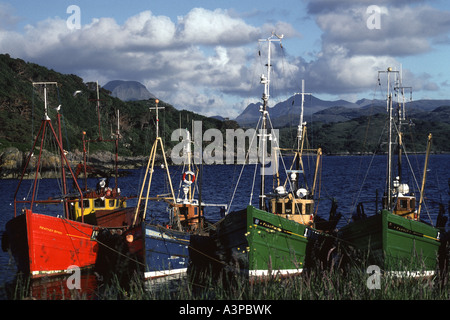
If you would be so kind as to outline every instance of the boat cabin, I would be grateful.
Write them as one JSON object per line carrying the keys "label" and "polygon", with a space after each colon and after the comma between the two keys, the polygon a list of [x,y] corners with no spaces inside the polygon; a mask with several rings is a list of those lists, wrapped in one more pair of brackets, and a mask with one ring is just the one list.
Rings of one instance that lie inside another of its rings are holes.
{"label": "boat cabin", "polygon": [[201,211],[198,204],[178,202],[170,204],[172,206],[175,219],[175,225],[179,226],[180,230],[184,230],[195,231],[203,229],[203,206]]}
{"label": "boat cabin", "polygon": [[[409,195],[409,186],[406,184],[399,184],[399,177],[394,181],[395,195],[392,199],[393,207],[392,213],[403,217],[409,219],[414,220],[418,220],[417,216],[416,205],[416,199],[414,194]],[[383,198],[383,207],[386,208],[388,207],[387,201],[387,197],[385,195]]]}
{"label": "boat cabin", "polygon": [[82,221],[82,217],[86,223],[92,223],[96,224],[98,219],[97,215],[101,213],[113,212],[119,209],[126,208],[126,201],[111,192],[103,194],[103,193],[92,192],[85,195],[83,199],[83,206],[80,199],[75,199],[71,202],[70,211],[71,216],[74,220],[78,221]]}
{"label": "boat cabin", "polygon": [[306,225],[312,225],[313,221],[314,199],[298,198],[294,198],[290,192],[287,197],[277,197],[270,199],[270,212],[279,215],[284,218],[295,221],[295,222]]}
{"label": "boat cabin", "polygon": [[398,196],[397,199],[393,212],[394,214],[402,216],[408,219],[417,220],[416,215],[416,200],[414,196]]}

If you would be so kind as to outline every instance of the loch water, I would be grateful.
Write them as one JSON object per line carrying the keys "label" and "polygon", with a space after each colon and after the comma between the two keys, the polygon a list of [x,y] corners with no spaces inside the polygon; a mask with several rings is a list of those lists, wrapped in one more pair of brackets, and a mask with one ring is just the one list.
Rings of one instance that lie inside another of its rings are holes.
{"label": "loch water", "polygon": [[[375,202],[377,191],[380,200],[385,186],[386,166],[387,157],[383,155],[366,155],[362,156],[323,156],[322,161],[322,170],[318,182],[320,187],[319,196],[319,204],[317,214],[323,218],[328,218],[332,199],[336,199],[338,206],[337,212],[343,214],[337,228],[349,223],[358,203],[364,203],[365,213],[370,216],[375,213],[376,207]],[[230,211],[245,208],[250,202],[257,207],[258,201],[260,179],[257,171],[254,187],[255,165],[246,165],[239,180],[238,188],[235,188],[243,165],[204,165],[202,169],[201,181],[202,201],[208,204],[228,204]],[[435,224],[440,202],[444,205],[448,215],[450,196],[450,154],[430,155],[427,175],[425,201],[421,217],[426,222]],[[14,215],[14,206],[13,201],[18,179],[0,179],[0,235],[4,231],[5,225]],[[411,191],[416,191],[420,188],[425,158],[423,154],[409,156],[403,160],[404,183],[408,183]],[[8,299],[6,287],[16,279],[16,267],[12,258],[7,252],[0,251],[0,300]],[[123,195],[132,197],[138,195],[145,168],[141,169],[128,170],[126,175],[119,178],[119,186]],[[39,182],[38,190],[41,199],[60,196],[60,188],[55,179],[44,179]],[[168,192],[164,169],[157,167],[154,173],[151,192],[160,194]],[[153,222],[164,223],[168,218],[166,206],[162,201],[153,205],[146,219]],[[181,167],[171,166],[170,169],[174,188],[177,192],[182,176]],[[220,207],[211,206],[206,209],[206,219],[217,222],[221,217]],[[54,205],[43,205],[35,212],[61,214],[61,209]],[[32,180],[24,180],[18,196],[19,200],[28,196]],[[314,157],[304,159],[305,171],[312,173],[315,168]],[[414,170],[416,179],[406,177],[406,171]],[[97,179],[88,179],[88,185],[94,187]],[[128,206],[136,205],[136,199],[129,199]],[[266,176],[267,185],[271,184],[272,176]],[[284,162],[287,168],[292,160],[285,158]],[[283,172],[283,161],[280,165],[280,171]],[[449,231],[450,227],[448,223],[445,230]],[[112,178],[110,184],[115,183]],[[282,173],[280,179],[284,178]]]}

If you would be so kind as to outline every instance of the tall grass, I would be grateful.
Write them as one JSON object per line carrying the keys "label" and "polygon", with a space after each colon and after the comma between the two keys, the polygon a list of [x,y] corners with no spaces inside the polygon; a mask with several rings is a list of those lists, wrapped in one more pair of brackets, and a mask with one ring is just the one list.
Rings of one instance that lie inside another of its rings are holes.
{"label": "tall grass", "polygon": [[219,275],[210,271],[203,271],[196,274],[194,270],[186,277],[164,281],[149,281],[145,282],[138,276],[129,277],[125,284],[122,277],[111,277],[107,283],[97,282],[94,288],[87,291],[73,289],[68,291],[63,281],[51,286],[45,284],[41,287],[36,287],[28,278],[20,278],[10,290],[9,299],[27,299],[92,300],[218,300],[446,300],[450,299],[450,284],[448,271],[426,278],[400,277],[396,275],[381,272],[379,286],[374,288],[368,284],[369,278],[375,275],[366,271],[369,264],[356,260],[343,267],[335,265],[325,268],[316,266],[296,276],[281,277],[277,274],[263,279],[251,280],[237,272],[224,275]]}

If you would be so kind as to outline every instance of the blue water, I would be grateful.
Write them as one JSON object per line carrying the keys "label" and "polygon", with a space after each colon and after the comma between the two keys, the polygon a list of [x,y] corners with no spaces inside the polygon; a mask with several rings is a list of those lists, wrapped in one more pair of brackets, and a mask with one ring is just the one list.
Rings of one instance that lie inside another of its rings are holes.
{"label": "blue water", "polygon": [[[343,216],[338,227],[347,223],[359,202],[364,202],[366,214],[371,215],[375,210],[376,189],[378,190],[380,199],[384,189],[386,156],[324,156],[322,162],[322,173],[320,181],[320,198],[318,215],[327,219],[332,199],[336,199],[338,203],[338,210]],[[448,210],[449,199],[450,155],[431,155],[428,168],[425,198],[426,206],[422,210],[422,219],[429,222],[429,217],[434,224],[439,208],[439,203],[443,203]],[[202,201],[211,204],[230,204],[233,194],[242,166],[238,165],[211,165],[203,167],[202,191]],[[0,215],[0,233],[3,233],[6,222],[14,216],[13,203],[14,194],[18,180],[0,180],[0,207],[2,211]],[[254,165],[247,165],[240,180],[231,205],[231,210],[237,210],[247,206],[250,202],[254,171]],[[140,170],[129,170],[130,174],[119,179],[119,185],[123,195],[130,196],[138,195],[144,169]],[[6,252],[0,251],[0,289],[7,282],[15,278],[16,268],[13,261]],[[403,160],[404,178],[411,167],[416,174],[418,187],[420,187],[425,155],[409,155],[409,161]],[[43,179],[39,186],[39,193],[42,199],[52,196],[58,196],[60,188],[55,179]],[[168,192],[163,170],[158,166],[155,170],[152,186],[152,195]],[[146,219],[155,222],[162,222],[167,221],[168,214],[164,203],[154,203]],[[182,173],[180,167],[170,167],[174,189],[178,190]],[[211,221],[216,221],[220,219],[220,211],[218,207],[211,207],[206,209],[206,218]],[[251,203],[257,206],[258,200],[260,178],[258,174]],[[51,211],[61,214],[61,208],[57,206],[45,205],[40,206],[41,213]],[[24,181],[18,198],[24,198],[28,194],[31,181]],[[307,170],[313,172],[315,165],[312,158],[303,160]],[[411,191],[419,191],[415,181],[411,179],[405,179],[403,183],[408,183]],[[89,179],[89,186],[95,186],[96,179]],[[266,180],[269,185],[272,181],[272,176],[267,176]],[[129,199],[128,205],[132,206],[137,202]],[[288,158],[285,163],[290,164]]]}

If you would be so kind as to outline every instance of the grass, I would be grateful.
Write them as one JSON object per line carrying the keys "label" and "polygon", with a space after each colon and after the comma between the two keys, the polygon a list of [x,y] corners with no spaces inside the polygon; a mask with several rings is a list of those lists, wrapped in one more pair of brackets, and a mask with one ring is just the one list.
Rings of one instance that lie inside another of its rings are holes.
{"label": "grass", "polygon": [[19,300],[25,299],[62,300],[188,300],[192,301],[217,300],[355,300],[446,300],[450,299],[450,285],[448,273],[428,278],[401,278],[393,275],[381,274],[379,280],[379,288],[369,289],[372,272],[367,273],[365,268],[353,266],[345,270],[341,268],[323,270],[318,268],[305,272],[301,275],[284,278],[274,276],[256,281],[250,281],[241,275],[234,275],[226,278],[206,273],[165,282],[161,281],[143,282],[138,276],[127,279],[126,284],[118,277],[113,277],[106,283],[99,281],[93,281],[92,276],[83,278],[81,282],[82,289],[67,289],[65,281],[58,280],[50,283],[44,279],[37,284],[27,278],[19,277],[9,291],[8,299]]}
{"label": "grass", "polygon": [[[45,278],[37,281],[18,275],[15,281],[5,286],[7,299],[12,300],[34,299],[39,300],[126,300],[209,301],[250,300],[254,301],[275,300],[315,300],[319,301],[340,300],[450,300],[450,274],[447,259],[441,259],[440,268],[445,270],[428,277],[402,277],[382,270],[376,266],[371,265],[367,252],[350,251],[345,254],[336,254],[327,266],[323,266],[319,260],[315,259],[316,263],[309,266],[301,275],[284,277],[275,274],[263,279],[249,279],[237,270],[229,269],[227,273],[212,272],[206,268],[197,271],[191,267],[187,276],[169,281],[158,280],[144,281],[136,273],[132,274],[113,275],[107,278],[101,278],[95,273],[82,274],[79,281],[80,289],[69,289],[69,275],[61,278]],[[418,266],[424,265],[420,256],[416,256],[410,261],[399,261],[396,270],[417,270]]]}

